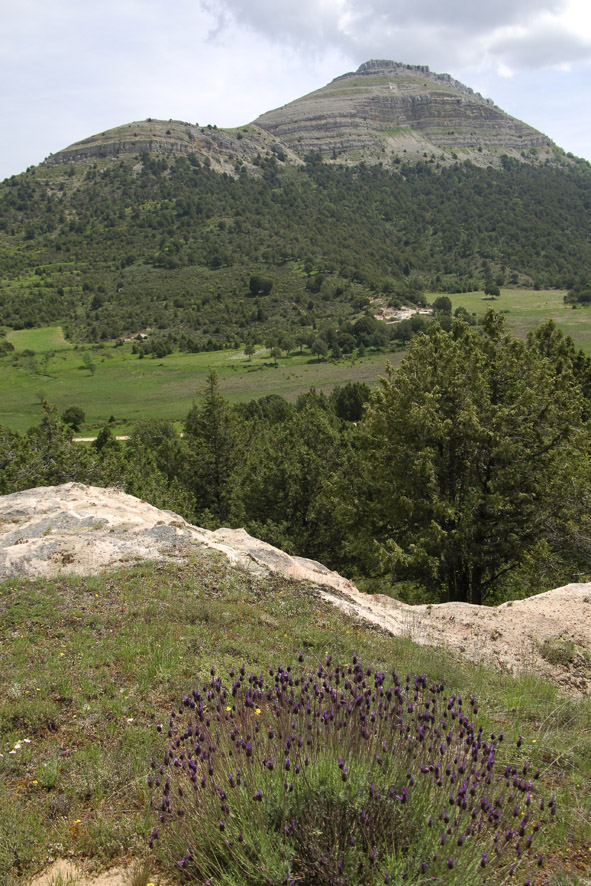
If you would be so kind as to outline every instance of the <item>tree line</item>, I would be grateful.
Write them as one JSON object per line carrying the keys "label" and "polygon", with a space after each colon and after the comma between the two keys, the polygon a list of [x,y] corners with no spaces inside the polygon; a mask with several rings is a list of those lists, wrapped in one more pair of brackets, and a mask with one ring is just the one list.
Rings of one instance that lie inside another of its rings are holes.
{"label": "tree line", "polygon": [[166,420],[138,422],[128,442],[117,442],[106,425],[90,448],[73,442],[71,430],[47,402],[41,424],[24,435],[0,428],[0,493],[70,481],[117,486],[159,507],[169,508],[204,527],[237,526],[289,552],[317,559],[358,581],[362,588],[390,593],[412,602],[462,601],[492,604],[578,579],[589,570],[591,551],[591,361],[550,321],[522,342],[507,333],[502,315],[489,311],[479,328],[456,318],[444,329],[438,322],[414,336],[399,368],[391,370],[372,394],[365,384],[348,382],[327,395],[311,390],[292,404],[275,394],[233,407],[220,392],[214,371],[186,416],[182,438]]}
{"label": "tree line", "polygon": [[163,335],[175,334],[201,350],[251,336],[265,337],[276,327],[293,334],[301,327],[314,328],[324,321],[353,320],[374,298],[391,304],[416,303],[423,291],[459,292],[508,285],[571,289],[589,285],[591,250],[588,235],[591,175],[587,164],[556,168],[506,162],[504,169],[481,169],[469,163],[439,169],[436,162],[401,163],[393,170],[361,164],[355,167],[317,162],[287,168],[271,157],[248,173],[241,166],[234,175],[220,174],[192,157],[156,158],[147,154],[100,163],[31,170],[0,185],[0,324],[18,328],[62,322],[73,340],[96,341],[133,335],[151,328]]}

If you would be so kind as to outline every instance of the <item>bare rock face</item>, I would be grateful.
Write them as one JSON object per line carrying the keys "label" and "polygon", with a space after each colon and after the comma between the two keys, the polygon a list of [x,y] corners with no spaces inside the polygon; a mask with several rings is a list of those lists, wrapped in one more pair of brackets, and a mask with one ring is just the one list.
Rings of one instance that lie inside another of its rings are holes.
{"label": "bare rock face", "polygon": [[444,648],[462,658],[509,672],[534,671],[559,685],[564,692],[583,695],[591,690],[591,584],[573,584],[526,599],[489,607],[458,603],[411,606],[386,596],[362,594],[350,581],[314,561],[293,557],[249,535],[242,529],[220,529],[213,532],[193,526],[176,514],[156,508],[121,491],[70,483],[55,487],[42,487],[0,497],[0,579],[53,577],[65,574],[87,575],[147,561],[182,562],[203,547],[220,553],[235,567],[263,576],[273,571],[293,580],[311,582],[324,600],[395,636],[405,636],[420,644]]}
{"label": "bare rock face", "polygon": [[40,487],[0,497],[0,580],[18,576],[31,578],[56,576],[64,574],[86,575],[150,560],[178,561],[189,557],[196,548],[206,547],[224,554],[234,566],[262,574],[268,571],[281,573],[296,580],[308,580],[342,590],[352,587],[348,581],[316,562],[294,557],[250,536],[242,529],[221,529],[214,532],[193,526],[174,513],[156,508],[119,490],[88,486],[78,483],[69,483],[54,487]]}
{"label": "bare rock face", "polygon": [[444,159],[456,152],[480,164],[498,161],[502,152],[518,157],[532,149],[545,156],[553,155],[553,145],[546,136],[505,113],[491,102],[446,74],[435,74],[425,66],[413,66],[386,60],[375,60],[363,64],[357,71],[337,78],[325,87],[258,118],[255,123],[301,156],[314,151],[356,160],[381,161],[387,165],[393,156],[407,155],[408,159],[434,153]]}
{"label": "bare rock face", "polygon": [[499,165],[501,155],[506,154],[528,162],[542,162],[556,157],[556,147],[545,135],[505,113],[492,102],[448,75],[431,72],[427,66],[414,66],[387,60],[372,60],[364,64],[355,72],[342,75],[326,86],[277,109],[265,113],[252,123],[232,131],[180,121],[145,120],[126,124],[82,140],[47,158],[44,165],[49,165],[140,154],[145,151],[157,154],[187,155],[213,165],[216,169],[234,174],[238,163],[251,168],[256,158],[273,152],[288,162],[299,163],[311,152],[319,152],[326,158],[354,164],[364,162],[390,166],[402,159],[412,161],[427,158],[449,163],[468,159],[479,165]]}
{"label": "bare rock face", "polygon": [[167,121],[148,119],[126,124],[88,137],[46,158],[44,165],[49,166],[107,158],[116,158],[126,154],[140,155],[144,152],[163,155],[185,155],[208,164],[212,162],[224,169],[233,169],[236,161],[247,161],[258,153],[265,151],[274,138],[256,127],[248,127],[235,131],[222,130],[210,125],[205,127],[181,121]]}

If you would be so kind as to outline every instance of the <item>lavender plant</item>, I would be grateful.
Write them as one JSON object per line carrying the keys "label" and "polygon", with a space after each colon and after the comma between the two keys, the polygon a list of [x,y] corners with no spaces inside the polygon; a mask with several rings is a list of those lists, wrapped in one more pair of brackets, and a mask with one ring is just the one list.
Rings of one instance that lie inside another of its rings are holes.
{"label": "lavender plant", "polygon": [[168,739],[161,765],[151,758],[152,809],[157,821],[149,842],[170,870],[178,872],[180,882],[230,886],[330,884],[336,886],[442,882],[453,885],[512,881],[531,885],[533,870],[544,862],[535,846],[541,828],[556,814],[555,799],[538,798],[529,765],[502,761],[503,734],[486,736],[473,720],[477,713],[476,698],[446,697],[443,682],[430,684],[425,676],[399,678],[394,670],[388,674],[366,667],[354,656],[351,664],[333,665],[329,654],[325,663],[307,672],[300,653],[298,666],[270,668],[268,675],[247,674],[245,667],[231,671],[227,687],[211,668],[211,681],[186,696],[158,728]]}

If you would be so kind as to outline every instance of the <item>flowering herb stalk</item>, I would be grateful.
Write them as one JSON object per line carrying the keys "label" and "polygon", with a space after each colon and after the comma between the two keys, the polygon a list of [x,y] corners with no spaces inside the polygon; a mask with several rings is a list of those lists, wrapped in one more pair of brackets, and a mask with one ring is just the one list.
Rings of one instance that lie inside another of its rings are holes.
{"label": "flowering herb stalk", "polygon": [[263,676],[232,669],[227,685],[212,671],[210,682],[186,695],[160,728],[168,743],[161,763],[151,759],[152,810],[157,820],[149,842],[182,883],[242,886],[249,884],[330,884],[336,886],[441,882],[457,885],[499,882],[529,883],[532,870],[543,861],[535,847],[540,829],[556,813],[555,801],[538,798],[530,766],[498,762],[504,734],[486,736],[474,720],[477,702],[445,694],[443,682],[430,684],[425,676],[399,678],[395,671],[386,674],[365,666],[355,657],[347,665],[333,665],[329,655],[322,665],[306,671],[301,654],[297,666],[272,668]]}

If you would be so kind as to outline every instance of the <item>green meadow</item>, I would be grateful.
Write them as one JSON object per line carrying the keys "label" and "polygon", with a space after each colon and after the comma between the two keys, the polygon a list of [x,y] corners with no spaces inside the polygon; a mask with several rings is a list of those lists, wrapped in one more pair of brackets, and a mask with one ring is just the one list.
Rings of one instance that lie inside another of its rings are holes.
{"label": "green meadow", "polygon": [[[306,349],[272,360],[267,349],[259,348],[250,360],[242,350],[222,350],[193,354],[176,352],[164,358],[140,357],[132,352],[132,344],[73,345],[65,340],[60,325],[42,328],[9,332],[7,336],[16,351],[0,360],[0,423],[22,432],[40,421],[42,400],[48,399],[61,411],[73,405],[83,408],[87,418],[82,432],[92,434],[113,416],[116,422],[114,430],[123,435],[138,420],[158,417],[181,423],[203,386],[208,371],[213,367],[219,375],[221,392],[231,402],[239,402],[277,393],[291,401],[312,387],[325,392],[348,381],[360,381],[374,387],[389,362],[397,365],[403,354],[402,347],[390,352],[368,352],[365,356],[318,360]],[[543,291],[503,289],[499,298],[486,298],[481,291],[450,296],[454,310],[460,306],[479,317],[491,308],[505,315],[509,331],[520,337],[551,318],[587,353],[591,353],[591,308],[574,308],[564,304],[564,290]]]}
{"label": "green meadow", "polygon": [[[129,343],[76,347],[65,342],[60,327],[11,332],[8,337],[15,347],[15,353],[0,360],[0,423],[22,432],[39,421],[44,398],[55,404],[60,412],[72,405],[80,406],[86,413],[85,431],[94,431],[114,416],[118,433],[124,433],[135,421],[152,418],[182,421],[203,387],[208,372],[212,367],[218,373],[221,393],[232,402],[245,401],[270,394],[278,394],[292,400],[312,387],[325,391],[347,381],[362,381],[374,386],[389,362],[397,362],[401,353],[371,353],[363,357],[319,361],[307,350],[274,360],[269,357],[269,350],[261,348],[249,359],[242,350],[225,350],[193,354],[177,352],[161,359],[139,358]],[[83,362],[86,356],[92,359],[93,371]]]}
{"label": "green meadow", "polygon": [[[490,308],[505,313],[508,328],[514,335],[524,338],[530,330],[551,319],[567,334],[571,336],[577,346],[587,353],[591,353],[591,309],[584,307],[568,305],[564,303],[565,290],[550,290],[542,291],[519,289],[502,289],[500,297],[492,298],[485,296],[482,291],[450,295],[454,311],[458,307],[463,307],[480,318]],[[433,294],[430,299],[437,296]]]}

